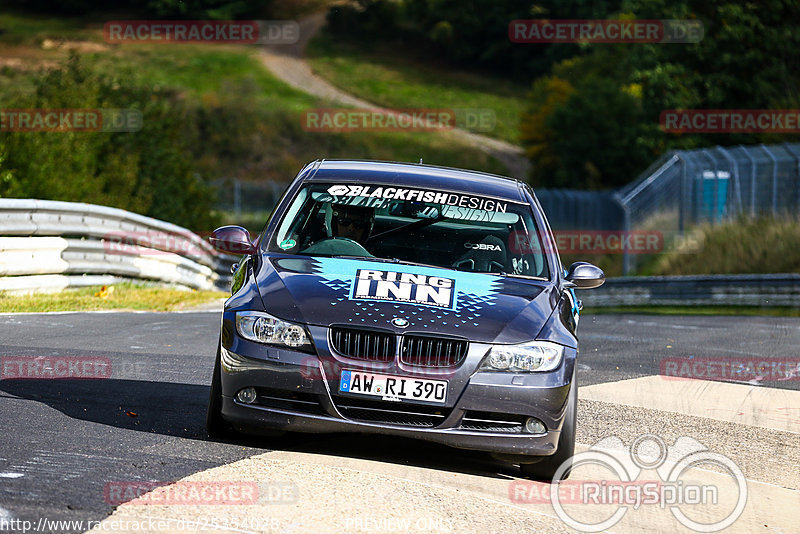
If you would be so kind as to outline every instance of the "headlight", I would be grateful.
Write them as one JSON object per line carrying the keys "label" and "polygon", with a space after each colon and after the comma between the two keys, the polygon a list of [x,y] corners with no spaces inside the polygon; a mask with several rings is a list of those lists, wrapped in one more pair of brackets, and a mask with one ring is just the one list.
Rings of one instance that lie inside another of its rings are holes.
{"label": "headlight", "polygon": [[555,343],[544,341],[534,341],[525,343],[512,345],[494,345],[480,366],[479,370],[518,372],[537,372],[550,371],[557,368],[560,364],[564,353],[564,347]]}
{"label": "headlight", "polygon": [[237,332],[244,338],[251,341],[288,347],[299,350],[310,350],[312,347],[310,339],[306,331],[302,326],[284,321],[262,312],[244,311],[236,313],[236,324]]}

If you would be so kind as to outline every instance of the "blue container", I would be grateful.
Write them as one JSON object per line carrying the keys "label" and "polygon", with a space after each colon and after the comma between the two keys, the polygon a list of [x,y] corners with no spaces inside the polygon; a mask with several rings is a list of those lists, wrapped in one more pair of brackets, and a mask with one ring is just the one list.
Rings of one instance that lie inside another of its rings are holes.
{"label": "blue container", "polygon": [[[701,180],[702,182],[702,212],[705,219],[715,222],[721,222],[726,212],[729,181],[730,181],[730,173],[726,171],[712,171],[708,170],[703,172]],[[715,186],[716,188],[716,202],[715,199]]]}

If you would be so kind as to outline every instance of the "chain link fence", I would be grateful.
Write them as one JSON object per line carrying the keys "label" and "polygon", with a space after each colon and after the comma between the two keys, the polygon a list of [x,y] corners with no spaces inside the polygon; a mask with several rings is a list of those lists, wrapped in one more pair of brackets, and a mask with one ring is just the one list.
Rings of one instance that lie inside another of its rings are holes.
{"label": "chain link fence", "polygon": [[[706,148],[693,150],[671,151],[658,160],[636,180],[618,191],[617,195],[624,210],[624,231],[657,229],[662,232],[679,235],[692,226],[704,223],[715,224],[742,215],[751,217],[793,215],[800,211],[800,144],[766,145]],[[624,271],[629,274],[634,268],[632,256],[626,254]]]}
{"label": "chain link fence", "polygon": [[671,211],[676,230],[683,230],[686,226],[705,222],[716,223],[743,214],[752,216],[796,213],[800,207],[800,144],[723,147],[671,152],[660,159],[637,180],[618,191],[621,203],[625,206],[630,227],[640,226],[655,215]]}
{"label": "chain link fence", "polygon": [[213,181],[212,186],[216,188],[218,196],[216,206],[218,210],[230,213],[233,217],[240,218],[249,214],[270,213],[276,205],[288,184],[275,182],[254,182],[228,178]]}
{"label": "chain link fence", "polygon": [[582,229],[607,230],[619,230],[624,227],[625,217],[624,207],[614,192],[587,191],[562,189],[537,189],[535,193],[547,216],[549,222],[554,231]]}

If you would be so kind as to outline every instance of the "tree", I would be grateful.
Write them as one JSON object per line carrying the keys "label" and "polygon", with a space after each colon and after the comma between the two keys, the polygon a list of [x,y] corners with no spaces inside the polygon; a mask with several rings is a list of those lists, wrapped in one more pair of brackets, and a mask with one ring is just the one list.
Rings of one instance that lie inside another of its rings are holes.
{"label": "tree", "polygon": [[[138,109],[143,115],[143,128],[137,132],[74,131],[4,132],[0,137],[0,196],[88,202],[117,207],[148,215],[199,230],[207,230],[214,222],[210,215],[214,196],[193,168],[184,127],[192,128],[197,114],[173,90],[156,88],[136,81],[135,74],[116,72],[114,76],[105,74],[84,63],[77,55],[72,55],[65,67],[34,76],[35,93],[20,96],[7,106],[11,109]],[[123,78],[130,83],[118,83]]]}
{"label": "tree", "polygon": [[537,185],[568,185],[590,187],[613,187],[633,180],[649,163],[670,148],[690,148],[706,146],[788,141],[799,136],[763,134],[676,135],[662,131],[658,124],[661,111],[673,109],[796,109],[800,99],[800,4],[778,0],[756,3],[742,1],[715,3],[686,0],[675,2],[663,0],[624,0],[621,14],[609,14],[609,18],[664,19],[697,19],[703,22],[706,34],[700,42],[685,44],[592,44],[584,46],[584,54],[553,64],[552,75],[563,80],[573,89],[565,100],[562,85],[535,82],[529,98],[529,111],[522,120],[523,143],[535,169],[531,178]]}

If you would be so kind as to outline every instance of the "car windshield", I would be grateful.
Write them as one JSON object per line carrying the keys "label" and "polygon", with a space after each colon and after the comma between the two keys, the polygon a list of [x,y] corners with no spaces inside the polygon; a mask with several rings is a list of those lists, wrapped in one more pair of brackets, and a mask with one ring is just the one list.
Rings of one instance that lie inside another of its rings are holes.
{"label": "car windshield", "polygon": [[459,193],[376,185],[312,184],[298,191],[267,247],[269,251],[301,255],[356,257],[436,266],[466,271],[548,279],[550,274],[547,260],[531,210],[529,205]]}

